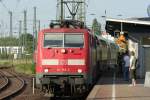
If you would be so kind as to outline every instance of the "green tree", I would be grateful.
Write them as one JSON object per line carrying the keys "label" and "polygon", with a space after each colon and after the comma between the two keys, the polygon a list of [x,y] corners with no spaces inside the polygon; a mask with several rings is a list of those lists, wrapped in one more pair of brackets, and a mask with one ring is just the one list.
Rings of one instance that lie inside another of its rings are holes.
{"label": "green tree", "polygon": [[92,29],[94,32],[94,34],[99,35],[101,35],[101,24],[98,22],[96,18],[93,20]]}
{"label": "green tree", "polygon": [[[33,51],[33,35],[32,35],[28,33],[26,34],[22,34],[19,38],[20,42],[20,46],[21,45],[25,47],[25,50],[26,52],[31,54]],[[34,40],[35,42],[35,39]]]}
{"label": "green tree", "polygon": [[6,38],[3,37],[1,38],[0,39],[0,46],[17,46],[18,44],[18,39],[14,37],[4,37]]}

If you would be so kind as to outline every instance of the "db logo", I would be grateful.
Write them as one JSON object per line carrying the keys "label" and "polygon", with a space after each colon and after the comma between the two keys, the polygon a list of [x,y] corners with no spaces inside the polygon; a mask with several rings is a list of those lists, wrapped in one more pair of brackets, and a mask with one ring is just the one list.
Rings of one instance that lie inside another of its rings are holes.
{"label": "db logo", "polygon": [[67,65],[67,60],[66,60],[62,59],[64,60],[59,60],[59,65]]}

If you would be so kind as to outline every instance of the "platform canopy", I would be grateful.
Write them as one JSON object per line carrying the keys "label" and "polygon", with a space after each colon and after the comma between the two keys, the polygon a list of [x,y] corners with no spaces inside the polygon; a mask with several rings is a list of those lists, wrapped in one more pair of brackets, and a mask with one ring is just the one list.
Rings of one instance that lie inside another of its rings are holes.
{"label": "platform canopy", "polygon": [[134,18],[120,19],[110,18],[106,18],[106,25],[105,27],[107,32],[111,34],[112,36],[116,37],[120,35],[120,31],[121,33],[123,32],[125,37],[128,38],[133,39],[131,40],[136,40],[138,43],[139,41],[143,43],[141,44],[146,44],[150,45],[150,18],[148,17],[145,18]]}
{"label": "platform canopy", "polygon": [[108,32],[112,35],[114,35],[114,32],[118,32],[116,31],[120,32],[121,31],[121,27],[122,27],[122,31],[124,32],[133,33],[150,33],[150,19],[149,17],[147,18],[134,18],[120,19],[110,18],[106,18],[106,27],[105,27],[107,32]]}

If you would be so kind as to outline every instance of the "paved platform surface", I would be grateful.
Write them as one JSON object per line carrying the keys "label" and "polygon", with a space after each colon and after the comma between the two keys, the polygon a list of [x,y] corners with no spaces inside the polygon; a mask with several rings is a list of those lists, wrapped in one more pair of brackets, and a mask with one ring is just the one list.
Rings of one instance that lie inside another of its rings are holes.
{"label": "paved platform surface", "polygon": [[88,96],[86,100],[150,100],[150,87],[144,87],[144,79],[137,79],[137,85],[135,86],[129,86],[129,85],[131,82],[124,81],[122,78],[123,77],[118,77],[118,76],[114,74],[110,74],[110,75],[100,78],[100,79],[97,83],[93,88],[92,90]]}

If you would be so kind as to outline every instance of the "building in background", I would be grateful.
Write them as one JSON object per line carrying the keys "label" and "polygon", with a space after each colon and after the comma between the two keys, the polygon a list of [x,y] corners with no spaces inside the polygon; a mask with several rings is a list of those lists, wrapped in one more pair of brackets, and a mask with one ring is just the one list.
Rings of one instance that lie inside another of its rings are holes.
{"label": "building in background", "polygon": [[14,59],[20,58],[19,57],[20,55],[25,54],[25,48],[20,46],[0,46],[0,55],[3,54],[11,55],[9,54],[14,55]]}

